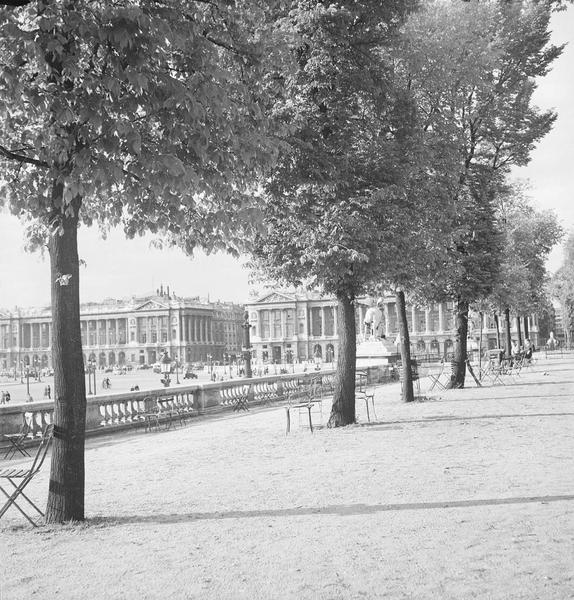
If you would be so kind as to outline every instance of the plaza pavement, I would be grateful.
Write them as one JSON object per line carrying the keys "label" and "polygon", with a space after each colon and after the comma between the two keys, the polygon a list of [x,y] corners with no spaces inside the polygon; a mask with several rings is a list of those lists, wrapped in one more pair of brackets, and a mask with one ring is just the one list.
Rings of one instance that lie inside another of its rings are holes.
{"label": "plaza pavement", "polygon": [[[364,406],[357,404],[359,424],[335,430],[319,429],[312,434],[295,420],[292,433],[286,437],[284,409],[280,406],[195,420],[185,427],[148,434],[142,431],[88,440],[86,455],[86,523],[33,528],[13,509],[0,522],[0,599],[268,599],[493,599],[566,600],[574,597],[574,355],[538,359],[535,369],[523,372],[514,384],[476,388],[468,378],[468,389],[426,394],[424,400],[406,405],[400,402],[398,383],[379,387],[376,396],[377,422],[365,424]],[[31,497],[46,499],[48,467],[29,486]],[[325,401],[322,419],[326,422],[330,408]]]}

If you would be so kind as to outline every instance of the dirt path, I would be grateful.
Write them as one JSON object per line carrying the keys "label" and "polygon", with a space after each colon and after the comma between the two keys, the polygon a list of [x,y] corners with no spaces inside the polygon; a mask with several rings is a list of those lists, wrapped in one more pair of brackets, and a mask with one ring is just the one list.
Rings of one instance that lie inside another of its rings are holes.
{"label": "dirt path", "polygon": [[[86,510],[89,520],[86,524],[32,529],[12,510],[0,522],[0,579],[2,600],[39,598],[94,599],[342,599],[377,598],[400,599],[565,599],[574,597],[574,361],[567,357],[540,362],[535,372],[524,373],[514,385],[455,390],[433,395],[426,401],[406,405],[399,402],[398,384],[378,388],[376,400],[378,422],[333,430],[319,429],[312,435],[295,421],[291,435],[284,436],[285,418],[282,407],[197,421],[187,427],[153,434],[133,433],[120,438],[91,440],[86,454],[87,474]],[[47,469],[31,487],[32,497],[46,498]],[[359,420],[366,418],[359,404]],[[326,403],[322,419],[329,418]]]}

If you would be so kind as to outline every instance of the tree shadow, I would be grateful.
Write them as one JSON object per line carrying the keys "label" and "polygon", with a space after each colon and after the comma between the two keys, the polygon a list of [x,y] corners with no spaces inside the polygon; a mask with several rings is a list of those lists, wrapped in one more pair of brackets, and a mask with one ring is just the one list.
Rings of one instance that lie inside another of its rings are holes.
{"label": "tree shadow", "polygon": [[151,515],[130,515],[113,517],[97,516],[88,519],[91,525],[111,526],[137,524],[155,523],[166,524],[199,521],[272,517],[276,518],[285,517],[296,517],[316,515],[341,516],[356,516],[396,511],[430,510],[468,508],[486,506],[498,506],[520,504],[547,504],[553,502],[574,501],[574,494],[565,494],[561,495],[530,496],[518,497],[474,499],[430,502],[376,504],[366,504],[332,505],[320,507],[298,507],[275,509],[239,510],[163,514],[159,513]]}

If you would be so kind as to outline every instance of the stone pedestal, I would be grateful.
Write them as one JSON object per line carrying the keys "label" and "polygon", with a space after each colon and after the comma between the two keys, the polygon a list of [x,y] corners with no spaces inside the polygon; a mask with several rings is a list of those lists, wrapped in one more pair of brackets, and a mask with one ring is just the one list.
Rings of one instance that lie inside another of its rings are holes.
{"label": "stone pedestal", "polygon": [[356,363],[358,368],[374,365],[387,364],[395,364],[398,355],[396,345],[387,339],[372,339],[361,342],[357,345],[357,359]]}

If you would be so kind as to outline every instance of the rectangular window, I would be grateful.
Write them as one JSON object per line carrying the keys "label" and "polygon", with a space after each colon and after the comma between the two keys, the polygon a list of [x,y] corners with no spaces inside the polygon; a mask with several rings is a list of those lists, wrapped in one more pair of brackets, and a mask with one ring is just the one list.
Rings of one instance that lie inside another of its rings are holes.
{"label": "rectangular window", "polygon": [[261,339],[268,339],[270,336],[270,315],[269,311],[265,310],[261,312],[261,320],[262,324]]}

